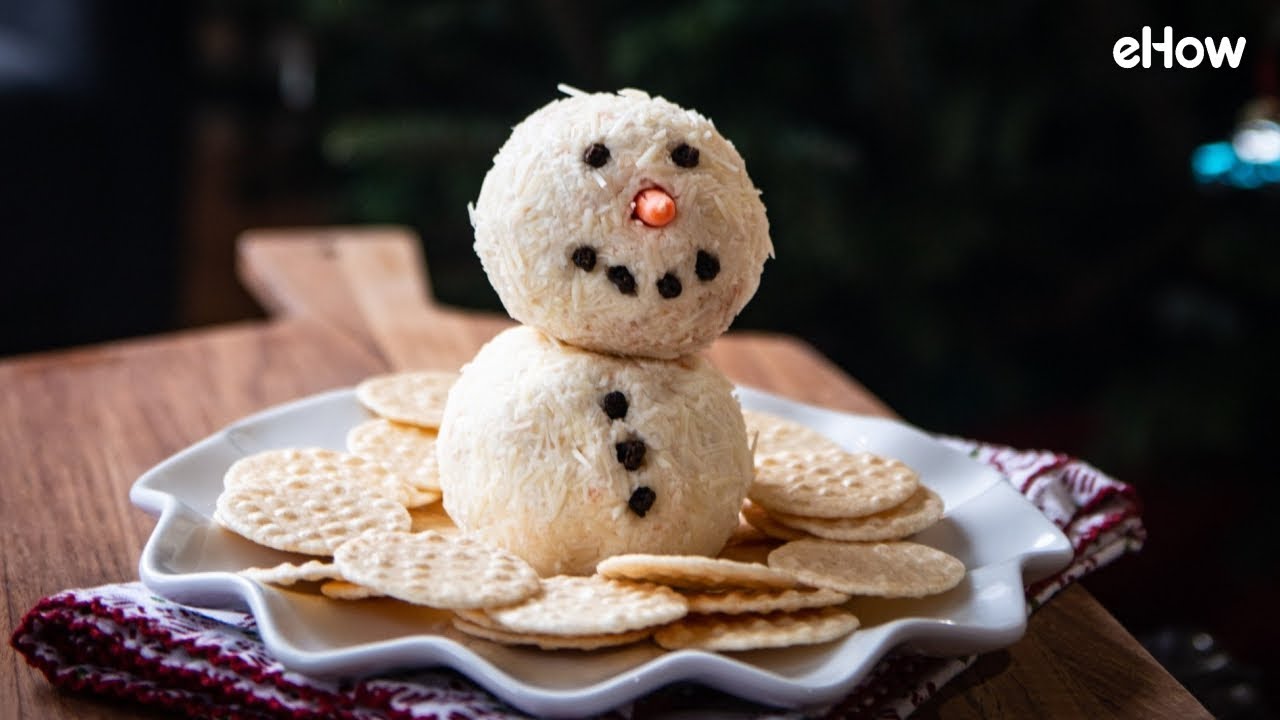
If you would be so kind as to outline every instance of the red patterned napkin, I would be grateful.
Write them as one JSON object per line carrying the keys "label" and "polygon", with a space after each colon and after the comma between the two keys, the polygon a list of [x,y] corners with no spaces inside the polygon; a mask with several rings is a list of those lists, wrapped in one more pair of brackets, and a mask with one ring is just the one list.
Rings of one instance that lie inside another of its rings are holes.
{"label": "red patterned napkin", "polygon": [[[441,670],[337,684],[290,672],[266,653],[251,616],[238,612],[201,610],[178,605],[149,593],[139,582],[64,591],[42,600],[27,614],[10,639],[13,646],[56,687],[119,698],[196,717],[321,719],[410,718],[508,718],[524,716],[454,672]],[[1134,488],[1108,477],[1082,461],[1063,455],[945,439],[946,443],[997,469],[1070,538],[1076,557],[1063,572],[1026,588],[1030,612],[1079,577],[1141,546],[1145,535]],[[937,659],[898,654],[885,658],[849,696],[836,705],[811,713],[833,717],[905,718],[974,661],[977,656]],[[668,691],[663,698],[642,700],[615,713],[619,718],[642,714],[639,710],[681,702]],[[773,718],[802,717],[759,708],[758,715]],[[686,689],[685,699],[699,695]]]}

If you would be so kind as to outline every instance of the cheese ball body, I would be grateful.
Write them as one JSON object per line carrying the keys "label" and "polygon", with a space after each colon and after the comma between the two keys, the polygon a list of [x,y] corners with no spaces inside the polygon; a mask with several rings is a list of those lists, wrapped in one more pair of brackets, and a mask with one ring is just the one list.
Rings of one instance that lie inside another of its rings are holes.
{"label": "cheese ball body", "polygon": [[598,352],[670,359],[702,350],[724,331],[757,290],[763,263],[773,253],[764,207],[737,150],[701,115],[635,90],[614,94],[577,95],[552,102],[520,123],[496,156],[471,213],[477,254],[510,316],[563,341]]}
{"label": "cheese ball body", "polygon": [[542,574],[591,574],[600,559],[623,553],[716,555],[737,525],[739,509],[752,477],[753,467],[740,407],[726,378],[697,356],[668,361],[601,355],[560,343],[531,327],[517,327],[501,333],[478,353],[451,390],[437,445],[445,509],[461,529],[521,556]]}

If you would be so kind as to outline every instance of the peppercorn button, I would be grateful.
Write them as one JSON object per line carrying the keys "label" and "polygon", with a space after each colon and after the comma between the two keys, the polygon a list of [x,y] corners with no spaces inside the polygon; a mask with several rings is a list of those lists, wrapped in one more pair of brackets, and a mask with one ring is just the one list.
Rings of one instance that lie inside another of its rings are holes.
{"label": "peppercorn button", "polygon": [[619,391],[612,391],[604,396],[601,402],[602,407],[605,413],[610,420],[617,420],[625,417],[629,408],[629,404],[624,394]]}
{"label": "peppercorn button", "polygon": [[655,502],[656,498],[656,493],[650,488],[646,486],[642,486],[635,489],[628,500],[628,506],[630,510],[640,517],[643,518]]}
{"label": "peppercorn button", "polygon": [[635,439],[618,442],[615,446],[617,460],[621,463],[626,470],[631,471],[637,470],[641,465],[644,459],[646,448],[645,443],[641,440]]}

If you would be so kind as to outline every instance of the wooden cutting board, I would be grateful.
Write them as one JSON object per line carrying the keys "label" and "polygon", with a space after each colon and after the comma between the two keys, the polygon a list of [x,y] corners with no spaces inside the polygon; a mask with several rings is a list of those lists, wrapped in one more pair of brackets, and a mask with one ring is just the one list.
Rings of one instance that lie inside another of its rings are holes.
{"label": "wooden cutting board", "polygon": [[[390,368],[457,368],[509,320],[442,307],[432,302],[416,240],[400,229],[335,229],[253,232],[242,238],[239,259],[242,278],[274,316],[267,322],[250,322],[0,361],[0,538],[0,612],[11,630],[39,598],[62,589],[134,580],[141,549],[155,521],[128,503],[128,488],[147,468],[238,419],[278,403],[355,382]],[[1009,649],[989,654],[941,691],[916,717],[1208,717],[1202,709],[1081,586],[1072,586],[1031,617],[1026,637]],[[884,404],[803,342],[781,335],[736,333],[718,341],[708,354],[732,379],[807,402],[856,412],[889,415]],[[10,649],[0,664],[0,718],[164,718],[104,699],[60,694]]]}

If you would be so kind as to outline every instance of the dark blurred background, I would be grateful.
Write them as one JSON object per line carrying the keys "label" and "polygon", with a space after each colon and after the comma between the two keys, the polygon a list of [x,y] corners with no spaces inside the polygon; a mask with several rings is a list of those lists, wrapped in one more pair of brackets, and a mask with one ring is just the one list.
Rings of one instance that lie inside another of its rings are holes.
{"label": "dark blurred background", "polygon": [[[233,276],[233,240],[243,228],[277,224],[404,223],[421,233],[436,293],[446,303],[500,310],[475,258],[465,209],[512,124],[554,97],[558,81],[595,91],[637,86],[705,112],[738,145],[768,207],[778,256],[736,327],[776,330],[805,337],[914,423],[934,431],[1072,452],[1140,487],[1151,537],[1147,549],[1086,581],[1091,590],[1221,716],[1263,716],[1278,668],[1277,485],[1274,420],[1280,183],[1198,183],[1190,161],[1198,145],[1229,140],[1243,121],[1267,115],[1280,59],[1280,3],[999,0],[974,6],[891,2],[589,2],[585,0],[404,2],[331,0],[111,3],[88,0],[0,1],[0,238],[10,257],[0,272],[0,354],[15,354],[260,316]],[[1119,69],[1111,46],[1145,26],[1173,26],[1176,35],[1247,37],[1239,69]]]}

